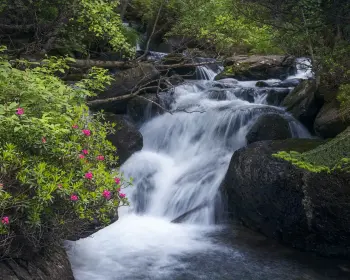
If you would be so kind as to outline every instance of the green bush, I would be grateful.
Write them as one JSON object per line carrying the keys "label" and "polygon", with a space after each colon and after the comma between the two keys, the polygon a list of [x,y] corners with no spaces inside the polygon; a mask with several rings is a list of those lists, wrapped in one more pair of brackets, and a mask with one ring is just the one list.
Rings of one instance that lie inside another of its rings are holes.
{"label": "green bush", "polygon": [[28,67],[24,70],[19,70],[11,66],[3,57],[0,61],[0,213],[0,257],[18,256],[17,246],[20,241],[22,246],[37,249],[78,234],[92,223],[107,224],[115,217],[117,207],[128,204],[127,198],[119,190],[130,185],[117,170],[111,171],[116,166],[115,147],[105,139],[107,134],[113,132],[113,125],[101,122],[103,114],[91,115],[84,103],[86,96],[93,94],[87,89],[99,88],[110,81],[104,70],[94,71],[87,80],[82,81],[73,88],[64,84],[54,73],[64,71],[66,59],[56,59],[46,60],[45,66],[35,67]]}

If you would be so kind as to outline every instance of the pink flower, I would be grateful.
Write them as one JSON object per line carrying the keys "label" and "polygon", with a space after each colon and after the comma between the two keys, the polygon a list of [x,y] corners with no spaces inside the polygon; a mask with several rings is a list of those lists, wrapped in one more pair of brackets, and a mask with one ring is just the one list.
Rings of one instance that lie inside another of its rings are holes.
{"label": "pink flower", "polygon": [[83,131],[82,129],[82,133],[87,136],[90,136],[91,135],[91,131],[89,130],[84,129]]}
{"label": "pink flower", "polygon": [[83,154],[79,154],[79,158],[82,159],[86,158],[85,157]]}
{"label": "pink flower", "polygon": [[43,144],[47,143],[47,141],[45,137],[42,137],[42,143],[45,143]]}
{"label": "pink flower", "polygon": [[77,201],[79,199],[77,195],[73,194],[72,194],[70,198],[72,202],[73,201]]}
{"label": "pink flower", "polygon": [[85,155],[87,155],[89,153],[88,150],[84,149],[83,151],[82,149],[82,153]]}
{"label": "pink flower", "polygon": [[73,129],[78,129],[80,127],[76,124],[75,124],[73,125],[72,126]]}
{"label": "pink flower", "polygon": [[8,225],[9,223],[9,217],[5,216],[6,217],[3,217],[1,222],[3,223],[1,224]]}
{"label": "pink flower", "polygon": [[103,155],[98,155],[97,158],[97,160],[103,161],[105,159]]}
{"label": "pink flower", "polygon": [[0,190],[3,189],[4,186],[1,182],[0,185]]}
{"label": "pink flower", "polygon": [[93,174],[90,172],[89,172],[85,174],[85,178],[89,180],[91,180],[93,178]]}
{"label": "pink flower", "polygon": [[119,193],[120,198],[125,198],[127,196],[123,193]]}
{"label": "pink flower", "polygon": [[105,197],[108,201],[111,197],[111,192],[107,190],[104,190],[102,194],[104,198]]}
{"label": "pink flower", "polygon": [[16,110],[16,114],[19,115],[23,115],[24,113],[24,109],[22,108],[17,108]]}
{"label": "pink flower", "polygon": [[114,180],[116,184],[120,184],[120,180],[121,182],[120,178],[116,177],[118,178],[114,178]]}

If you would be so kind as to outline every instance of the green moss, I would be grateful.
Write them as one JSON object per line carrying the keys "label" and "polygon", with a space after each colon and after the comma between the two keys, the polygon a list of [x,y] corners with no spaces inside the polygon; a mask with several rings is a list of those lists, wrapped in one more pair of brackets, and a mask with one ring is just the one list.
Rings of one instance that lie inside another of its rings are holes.
{"label": "green moss", "polygon": [[283,151],[272,155],[272,156],[286,160],[299,167],[313,172],[329,172],[337,170],[350,171],[350,127],[335,138],[330,141],[311,150],[303,153],[293,152],[295,151],[287,152]]}

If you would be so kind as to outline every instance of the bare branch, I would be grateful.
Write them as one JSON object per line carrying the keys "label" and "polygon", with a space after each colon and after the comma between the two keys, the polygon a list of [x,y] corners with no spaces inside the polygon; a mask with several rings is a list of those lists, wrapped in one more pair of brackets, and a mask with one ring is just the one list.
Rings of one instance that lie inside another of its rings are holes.
{"label": "bare branch", "polygon": [[103,99],[98,99],[90,101],[87,102],[87,105],[93,107],[104,104],[117,101],[121,101],[133,98],[134,97],[141,93],[143,91],[149,89],[153,89],[158,87],[156,86],[152,86],[148,87],[144,87],[136,91],[129,94],[115,97]]}
{"label": "bare branch", "polygon": [[144,100],[153,104],[164,111],[165,112],[170,114],[172,115],[174,114],[170,111],[161,106],[160,104],[149,99],[143,96],[136,96],[136,98],[139,98]]}

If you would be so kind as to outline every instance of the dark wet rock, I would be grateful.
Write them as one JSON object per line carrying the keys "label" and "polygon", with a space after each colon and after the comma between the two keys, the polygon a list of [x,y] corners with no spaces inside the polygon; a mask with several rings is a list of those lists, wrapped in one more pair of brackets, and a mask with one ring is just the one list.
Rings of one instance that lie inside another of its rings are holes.
{"label": "dark wet rock", "polygon": [[289,79],[276,83],[275,83],[272,85],[273,87],[284,88],[296,87],[297,86],[302,82],[302,79],[298,79],[294,78],[296,79]]}
{"label": "dark wet rock", "polygon": [[313,251],[325,256],[340,257],[350,257],[350,173],[313,173],[297,167],[286,161],[273,157],[272,154],[281,151],[291,151],[306,152],[325,142],[321,140],[295,139],[282,140],[257,142],[235,152],[231,160],[223,185],[223,191],[227,195],[229,211],[232,217],[238,218],[248,227],[278,240],[283,243],[305,251]]}
{"label": "dark wet rock", "polygon": [[208,98],[211,99],[220,101],[228,99],[227,98],[227,96],[225,90],[219,89],[211,89],[208,93]]}
{"label": "dark wet rock", "polygon": [[176,86],[180,85],[186,81],[180,76],[181,75],[175,74],[171,76],[167,79],[172,86]]}
{"label": "dark wet rock", "polygon": [[135,122],[141,122],[146,120],[163,113],[165,111],[155,104],[160,104],[160,101],[156,94],[147,94],[131,99],[128,103],[128,114],[132,119]]}
{"label": "dark wet rock", "polygon": [[263,115],[258,118],[255,123],[250,129],[246,137],[248,145],[249,144],[259,141],[268,140],[283,140],[292,137],[288,121],[281,116],[277,114],[266,114],[268,115]]}
{"label": "dark wet rock", "polygon": [[295,58],[296,57],[290,56],[270,55],[266,56],[252,55],[254,56],[238,56],[229,58],[224,62],[225,70],[214,78],[218,80],[226,78],[233,78],[244,81],[249,80],[265,80],[274,78],[279,79],[285,79],[290,75],[296,73]]}
{"label": "dark wet rock", "polygon": [[53,247],[42,252],[29,260],[15,259],[10,259],[0,262],[0,280],[75,280],[73,275],[68,257],[64,249],[60,247]]}
{"label": "dark wet rock", "polygon": [[[152,64],[148,63],[140,63],[137,67],[117,72],[114,76],[114,80],[111,85],[107,87],[105,91],[92,99],[106,99],[125,95],[130,93],[136,89],[140,87],[145,86],[149,87],[151,82],[156,80],[160,77],[160,73]],[[93,109],[98,110],[102,109],[109,112],[121,114],[125,114],[127,110],[127,106],[128,100],[126,99],[124,100],[111,102],[96,106],[93,107]]]}
{"label": "dark wet rock", "polygon": [[334,100],[336,99],[338,93],[338,89],[335,85],[334,87],[334,83],[329,82],[327,78],[326,80],[326,77],[321,77],[320,80],[317,90],[315,94],[317,101],[322,104],[325,103],[330,103]]}
{"label": "dark wet rock", "polygon": [[297,87],[290,92],[284,100],[282,104],[293,116],[306,126],[309,130],[313,130],[313,124],[317,114],[320,110],[320,106],[315,97],[316,88],[316,84],[315,80],[305,80],[300,83]]}
{"label": "dark wet rock", "polygon": [[166,56],[162,59],[162,64],[170,66],[168,70],[175,74],[177,74],[181,76],[186,79],[196,79],[196,68],[195,66],[191,66],[181,67],[171,68],[171,65],[182,64],[193,64],[194,62],[191,58],[184,55],[185,54],[177,53],[173,53]]}
{"label": "dark wet rock", "polygon": [[283,101],[285,98],[290,92],[291,91],[287,88],[269,88],[267,91],[267,96],[266,100],[269,105],[278,106],[280,106]]}
{"label": "dark wet rock", "polygon": [[253,88],[238,88],[233,91],[233,92],[237,98],[247,101],[251,103],[253,103],[255,99],[255,89]]}
{"label": "dark wet rock", "polygon": [[314,129],[316,134],[324,138],[330,138],[334,137],[345,130],[350,124],[350,114],[342,114],[340,110],[340,103],[335,99],[329,103],[325,103],[319,112],[315,120],[314,125]]}
{"label": "dark wet rock", "polygon": [[228,78],[229,79],[223,79],[215,82],[214,81],[212,85],[213,87],[224,88],[234,88],[238,83],[238,81],[237,80]]}
{"label": "dark wet rock", "polygon": [[115,128],[116,132],[113,134],[107,136],[107,138],[117,149],[116,153],[119,158],[119,164],[122,164],[134,153],[141,150],[143,146],[143,138],[141,133],[137,129],[128,116],[111,114],[106,114],[105,117],[106,121],[117,124]]}
{"label": "dark wet rock", "polygon": [[259,81],[256,83],[256,87],[269,87],[270,86],[267,82],[263,81]]}

